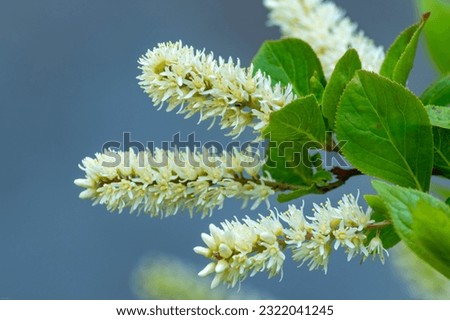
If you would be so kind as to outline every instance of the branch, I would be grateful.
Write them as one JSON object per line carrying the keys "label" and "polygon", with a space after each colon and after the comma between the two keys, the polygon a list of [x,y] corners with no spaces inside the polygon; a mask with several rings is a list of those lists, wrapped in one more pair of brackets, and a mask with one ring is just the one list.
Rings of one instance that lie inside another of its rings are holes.
{"label": "branch", "polygon": [[381,229],[392,224],[393,223],[389,220],[383,220],[385,221],[376,222],[369,224],[368,224],[366,228],[369,229]]}
{"label": "branch", "polygon": [[360,175],[362,175],[362,171],[361,173],[358,169],[344,169],[339,167],[335,167],[331,169],[331,172],[335,175],[338,180],[344,183],[350,178],[353,176]]}
{"label": "branch", "polygon": [[[317,194],[324,194],[343,185],[350,177],[363,174],[359,170],[355,169],[343,169],[339,167],[335,167],[330,171],[337,177],[337,181],[330,183],[325,186],[317,187]],[[246,183],[251,181],[258,184],[264,184],[270,187],[275,191],[281,192],[291,190],[289,191],[294,191],[300,189],[305,186],[300,186],[287,183],[280,182],[261,179],[249,179],[242,177],[235,176],[234,180],[242,183]]]}

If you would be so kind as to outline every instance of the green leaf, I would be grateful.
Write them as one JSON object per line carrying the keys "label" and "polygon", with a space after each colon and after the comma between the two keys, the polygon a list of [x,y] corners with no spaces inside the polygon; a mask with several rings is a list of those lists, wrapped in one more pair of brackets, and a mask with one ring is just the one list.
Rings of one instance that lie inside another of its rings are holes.
{"label": "green leaf", "polygon": [[326,186],[333,178],[332,174],[329,171],[319,168],[313,176],[312,179],[316,186]]}
{"label": "green leaf", "polygon": [[313,76],[310,80],[310,88],[311,94],[313,94],[319,102],[320,100],[321,102],[325,88],[323,84],[322,84],[319,76],[317,72],[315,72]]}
{"label": "green leaf", "polygon": [[275,180],[284,183],[293,184],[293,185],[310,187],[313,183],[312,179],[314,166],[311,162],[308,150],[308,145],[303,142],[295,141],[284,141],[280,142],[274,141],[270,141],[266,151],[267,160],[264,167],[264,171],[268,171]]}
{"label": "green leaf", "polygon": [[413,224],[413,228],[417,241],[422,248],[423,246],[425,253],[422,258],[427,260],[432,266],[450,279],[450,208],[445,204],[439,201],[430,201],[434,198],[430,196],[429,198],[421,199],[418,203],[415,211],[412,212],[414,221]]}
{"label": "green leaf", "polygon": [[426,105],[450,106],[450,74],[439,79],[428,87],[422,94],[421,97],[422,102]]}
{"label": "green leaf", "polygon": [[341,142],[345,142],[342,151],[349,162],[362,172],[404,186],[412,187],[421,190],[428,190],[430,182],[433,160],[433,144],[431,126],[426,112],[420,100],[404,87],[388,79],[367,71],[358,71],[356,76],[347,86],[341,98],[336,117],[336,131],[337,137]]}
{"label": "green leaf", "polygon": [[437,127],[433,127],[434,149],[434,167],[441,171],[442,175],[450,179],[450,130],[445,129]]}
{"label": "green leaf", "polygon": [[397,232],[403,240],[413,252],[448,278],[450,279],[450,207],[428,194],[419,191],[396,186],[388,185],[379,181],[374,181],[373,185],[389,209],[392,221]]}
{"label": "green leaf", "polygon": [[427,112],[430,119],[430,121],[433,126],[448,129],[450,129],[450,107],[436,106],[430,105],[426,105],[425,108]]}
{"label": "green leaf", "polygon": [[401,84],[406,84],[407,79],[413,66],[417,47],[420,34],[430,14],[424,14],[420,22],[406,29],[398,36],[387,52],[379,73]]}
{"label": "green leaf", "polygon": [[337,63],[328,83],[323,94],[322,107],[323,114],[328,121],[328,127],[332,129],[334,128],[335,118],[337,107],[342,94],[346,86],[351,80],[357,70],[361,69],[361,63],[357,51],[353,49],[349,49],[341,58]]}
{"label": "green leaf", "polygon": [[319,193],[317,186],[321,186],[325,185],[333,178],[330,172],[326,171],[321,168],[321,161],[320,154],[311,154],[310,149],[315,147],[312,143],[297,141],[285,141],[279,142],[270,141],[269,145],[266,149],[267,156],[267,160],[263,169],[269,172],[274,179],[279,182],[297,186],[299,188],[289,193],[278,194],[278,202],[286,202],[298,198],[307,194],[315,193]]}
{"label": "green leaf", "polygon": [[429,105],[425,106],[429,116],[431,124],[433,125],[434,151],[434,167],[438,169],[444,177],[450,178],[450,98],[450,75],[446,75],[438,80],[425,90],[420,99],[425,103],[435,105]]}
{"label": "green leaf", "polygon": [[431,16],[424,29],[424,33],[428,48],[428,50],[436,66],[440,72],[445,73],[450,72],[450,51],[449,47],[450,39],[449,25],[450,17],[450,4],[448,1],[440,0],[419,0],[418,3],[420,12],[431,12]]}
{"label": "green leaf", "polygon": [[315,185],[311,185],[313,186],[300,188],[294,191],[287,193],[282,193],[278,195],[277,200],[278,202],[282,203],[294,200],[308,194],[317,193],[317,189]]}
{"label": "green leaf", "polygon": [[321,145],[325,145],[325,126],[321,111],[317,101],[313,95],[310,95],[305,97],[295,100],[278,111],[271,113],[269,123],[263,132],[263,136],[269,136],[269,139],[275,141],[310,141]]}
{"label": "green leaf", "polygon": [[[389,213],[387,207],[380,196],[376,195],[367,194],[364,197],[369,206],[371,207],[374,212],[372,213],[371,218],[376,222],[380,222],[385,220],[390,219]],[[394,246],[401,240],[395,231],[393,225],[389,225],[384,227],[383,227],[379,233],[379,236],[383,243],[384,248],[388,249]],[[368,244],[371,239],[377,235],[377,230],[371,230],[368,235],[367,242]]]}
{"label": "green leaf", "polygon": [[383,201],[380,196],[371,194],[365,194],[364,197],[367,203],[371,208],[381,219],[377,219],[376,222],[380,221],[384,219],[388,219],[389,218],[388,209]]}
{"label": "green leaf", "polygon": [[311,47],[305,42],[299,39],[287,39],[272,41],[266,41],[259,50],[253,60],[253,64],[256,70],[260,70],[271,77],[273,83],[280,83],[285,86],[292,84],[295,93],[300,96],[304,96],[312,93],[310,79],[316,74],[319,81],[324,87],[326,82],[320,62],[317,56]]}

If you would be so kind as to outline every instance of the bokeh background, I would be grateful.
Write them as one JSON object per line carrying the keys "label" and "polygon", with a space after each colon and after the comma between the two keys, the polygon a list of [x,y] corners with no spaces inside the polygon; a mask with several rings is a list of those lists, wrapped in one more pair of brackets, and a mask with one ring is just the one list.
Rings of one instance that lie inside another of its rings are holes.
{"label": "bokeh background", "polygon": [[[202,141],[213,139],[224,142],[228,141],[216,127],[207,132],[208,123],[197,125],[197,119],[184,120],[174,113],[157,112],[137,84],[137,58],[159,42],[182,39],[184,43],[214,51],[215,55],[239,57],[246,66],[263,41],[280,37],[278,29],[265,27],[267,13],[260,0],[189,0],[71,0],[0,0],[0,129],[2,141],[0,155],[1,180],[0,187],[0,299],[132,299],[136,297],[131,287],[132,274],[143,257],[151,257],[162,253],[177,257],[200,270],[207,261],[193,253],[192,248],[201,244],[200,233],[206,231],[209,223],[242,214],[239,201],[228,200],[223,210],[206,219],[181,214],[167,219],[152,219],[147,216],[108,213],[103,206],[92,207],[90,202],[78,199],[79,190],[72,180],[84,176],[77,166],[82,158],[98,152],[107,140],[122,141],[122,132],[131,132],[132,139],[143,142],[168,140],[179,131],[182,138],[193,132]],[[384,267],[377,261],[360,265],[358,261],[347,263],[344,254],[336,254],[332,258],[327,276],[320,271],[310,272],[289,260],[285,263],[284,278],[280,283],[278,278],[267,280],[265,274],[245,281],[242,287],[250,288],[263,296],[286,299],[405,299],[412,298],[389,259]],[[399,32],[417,20],[417,13],[412,0],[395,0],[361,1],[342,0],[336,1],[365,32],[378,43],[388,47]],[[414,92],[420,93],[436,76],[421,46],[409,85]],[[343,192],[370,192],[368,179],[357,177],[329,195],[332,200],[340,198]],[[306,207],[323,197],[307,196]],[[244,212],[253,215],[266,212],[262,205],[256,212]],[[252,137],[248,134],[240,137],[245,140]]]}

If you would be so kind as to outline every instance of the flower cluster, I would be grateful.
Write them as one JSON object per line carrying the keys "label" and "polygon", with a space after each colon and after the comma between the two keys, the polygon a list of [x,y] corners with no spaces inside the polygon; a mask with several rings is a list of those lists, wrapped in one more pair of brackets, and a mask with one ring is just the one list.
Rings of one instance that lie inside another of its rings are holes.
{"label": "flower cluster", "polygon": [[340,8],[336,6],[333,2],[320,0],[264,0],[265,6],[271,11],[269,16],[270,24],[279,26],[284,36],[299,38],[310,44],[318,56],[322,64],[326,77],[329,78],[337,62],[344,53],[350,48],[354,48],[359,53],[362,63],[363,68],[372,71],[379,71],[382,62],[384,58],[384,52],[382,47],[376,47],[372,40],[366,37],[362,31],[358,31],[357,25],[345,16],[345,12]]}
{"label": "flower cluster", "polygon": [[269,277],[276,275],[281,271],[285,256],[283,252],[282,244],[277,239],[283,235],[283,228],[278,218],[273,214],[267,217],[260,216],[260,220],[254,221],[248,217],[244,219],[242,223],[237,220],[223,222],[220,229],[212,224],[209,226],[210,234],[202,233],[202,239],[208,247],[194,247],[195,252],[213,260],[199,274],[199,276],[206,276],[212,273],[216,273],[211,285],[212,288],[216,287],[222,282],[227,284],[232,287],[239,283],[248,276],[252,276],[258,272],[265,271],[269,271]]}
{"label": "flower cluster", "polygon": [[200,114],[200,121],[219,118],[221,129],[230,129],[229,135],[239,136],[248,125],[256,130],[261,130],[267,125],[269,114],[273,111],[277,110],[295,99],[291,86],[284,88],[279,84],[272,86],[270,77],[265,77],[259,70],[254,74],[253,66],[242,68],[238,59],[236,63],[230,58],[226,61],[220,57],[216,61],[212,53],[207,54],[192,47],[183,46],[182,41],[162,43],[152,50],[148,51],[139,61],[142,74],[138,77],[140,85],[151,98],[154,104],[161,107],[166,103],[168,112],[179,106],[178,113],[190,117],[195,114]]}
{"label": "flower cluster", "polygon": [[104,204],[110,212],[116,210],[120,212],[125,208],[130,208],[131,213],[136,210],[148,213],[152,216],[167,216],[176,214],[180,210],[188,209],[190,213],[201,212],[203,216],[210,215],[213,209],[222,207],[225,199],[232,197],[242,199],[245,206],[250,199],[254,201],[252,209],[256,208],[261,202],[266,202],[269,207],[268,197],[275,192],[269,184],[273,181],[268,177],[260,176],[261,169],[263,164],[258,153],[241,152],[236,149],[231,153],[227,153],[212,155],[205,151],[168,151],[156,148],[154,152],[146,151],[135,153],[132,148],[129,152],[111,151],[96,154],[95,158],[86,157],[80,167],[86,174],[85,179],[76,179],[75,184],[86,189],[80,193],[80,198],[93,200],[94,204]]}
{"label": "flower cluster", "polygon": [[214,280],[210,286],[215,287],[221,283],[225,283],[232,287],[249,276],[252,276],[258,272],[267,271],[271,277],[281,272],[285,256],[283,252],[285,248],[291,249],[293,260],[308,264],[310,270],[321,268],[326,272],[331,252],[341,247],[347,252],[348,261],[357,255],[362,255],[364,259],[371,255],[378,255],[383,263],[385,250],[378,235],[368,241],[367,236],[368,228],[372,222],[369,209],[365,212],[358,204],[356,198],[352,195],[344,195],[336,208],[332,206],[329,200],[325,203],[320,205],[314,204],[313,217],[304,217],[303,209],[290,205],[287,211],[280,213],[271,211],[270,215],[266,217],[261,216],[256,221],[247,217],[241,222],[237,220],[223,222],[220,229],[214,225],[210,225],[210,234],[202,233],[202,239],[208,247],[195,247],[194,251],[212,260],[198,275],[205,276],[215,272]]}

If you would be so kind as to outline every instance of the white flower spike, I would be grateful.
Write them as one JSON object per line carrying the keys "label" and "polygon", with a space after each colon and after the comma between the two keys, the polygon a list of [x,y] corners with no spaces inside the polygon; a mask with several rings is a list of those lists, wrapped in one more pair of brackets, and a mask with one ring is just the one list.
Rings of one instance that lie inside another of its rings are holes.
{"label": "white flower spike", "polygon": [[282,88],[279,84],[272,86],[270,78],[264,76],[259,70],[254,74],[253,67],[241,68],[239,59],[235,63],[230,57],[227,61],[220,57],[216,61],[212,53],[207,54],[203,51],[196,50],[192,47],[183,46],[182,41],[161,43],[155,48],[147,52],[139,61],[142,74],[138,77],[140,85],[151,98],[155,105],[161,107],[165,104],[167,112],[179,107],[178,112],[187,118],[199,113],[201,121],[220,118],[220,129],[230,129],[229,135],[236,137],[240,135],[246,127],[251,127],[260,132],[268,125],[268,115],[273,111],[278,110],[296,98],[292,91],[292,86]]}
{"label": "white flower spike", "polygon": [[[111,151],[96,154],[95,158],[88,157],[83,160],[81,168],[86,174],[85,179],[76,179],[74,184],[86,189],[80,193],[80,198],[93,200],[93,204],[104,204],[110,212],[116,210],[120,212],[129,207],[131,212],[135,211],[148,213],[152,216],[168,216],[176,214],[180,210],[188,209],[190,213],[199,212],[204,216],[210,215],[214,209],[221,209],[225,200],[232,197],[244,200],[244,205],[249,201],[254,201],[252,208],[256,208],[261,202],[265,202],[269,207],[269,197],[276,191],[266,184],[273,181],[268,177],[258,175],[264,163],[256,152],[253,156],[254,161],[248,162],[249,154],[235,149],[233,153],[217,155],[212,162],[211,155],[196,151],[190,152],[177,152],[155,149],[153,153],[147,151],[135,153],[132,149],[128,152],[117,152]],[[251,163],[252,169],[246,167]],[[204,157],[208,157],[206,162]]]}
{"label": "white flower spike", "polygon": [[314,204],[313,216],[304,218],[303,207],[298,208],[293,205],[289,206],[287,211],[281,213],[270,211],[270,215],[265,217],[261,216],[256,220],[247,217],[241,221],[236,220],[222,222],[220,228],[210,224],[210,234],[202,234],[202,238],[207,247],[195,247],[194,252],[212,260],[199,274],[200,277],[215,274],[211,287],[217,287],[221,282],[233,287],[248,277],[264,271],[268,272],[270,277],[282,272],[282,268],[285,258],[284,249],[289,248],[292,252],[292,259],[308,266],[310,271],[320,268],[327,272],[329,259],[332,251],[341,247],[347,252],[349,260],[357,255],[362,255],[364,261],[370,254],[378,255],[383,263],[385,250],[381,240],[378,236],[374,238],[367,244],[367,238],[368,226],[373,222],[370,218],[370,210],[364,212],[353,195],[344,195],[337,207],[333,207],[329,200],[325,203],[320,205]]}

